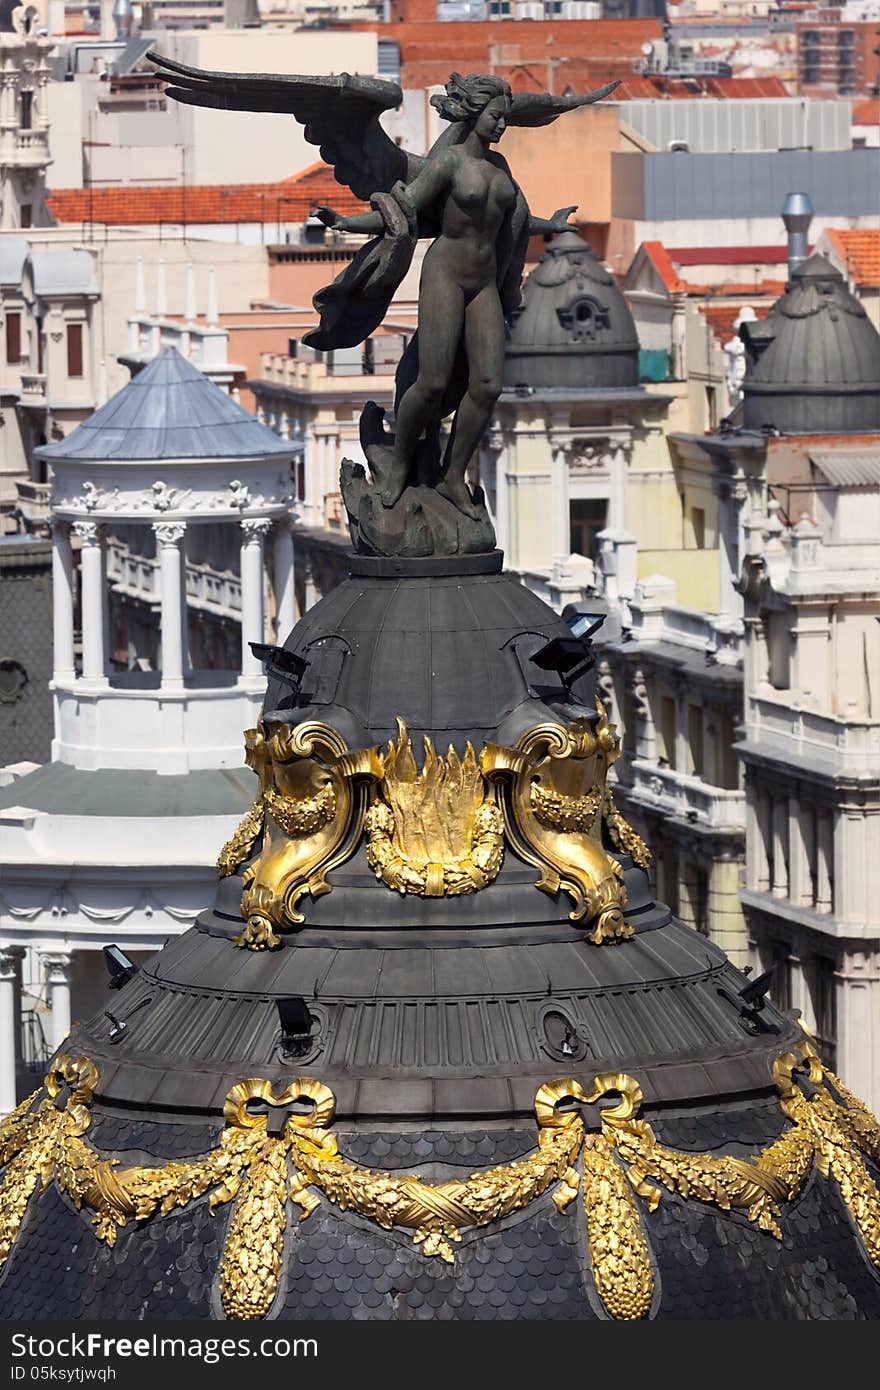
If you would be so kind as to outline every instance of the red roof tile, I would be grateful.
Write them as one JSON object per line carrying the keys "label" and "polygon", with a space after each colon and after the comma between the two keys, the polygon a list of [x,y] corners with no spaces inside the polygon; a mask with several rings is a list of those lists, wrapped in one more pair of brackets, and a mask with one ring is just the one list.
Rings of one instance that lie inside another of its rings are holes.
{"label": "red roof tile", "polygon": [[880,286],[880,229],[842,229],[826,228],[826,235],[837,253],[838,257],[846,266],[849,276],[856,285],[875,287]]}
{"label": "red roof tile", "polygon": [[329,205],[348,215],[364,210],[364,205],[347,189],[337,184],[329,167],[320,162],[279,183],[247,185],[223,185],[159,186],[127,185],[111,188],[64,189],[52,191],[46,200],[50,209],[59,223],[91,222],[112,225],[127,225],[247,223],[251,222],[282,223],[304,222],[319,204]]}
{"label": "red roof tile", "polygon": [[852,124],[862,126],[875,126],[880,125],[880,98],[870,98],[855,104],[852,111]]}
{"label": "red roof tile", "polygon": [[675,267],[665,246],[660,241],[644,241],[642,247],[665,287],[671,293],[682,292],[687,289],[685,282],[681,279]]}
{"label": "red roof tile", "polygon": [[764,319],[769,313],[775,300],[766,300],[762,302],[756,298],[742,297],[735,303],[699,305],[699,309],[704,315],[714,336],[723,348],[736,334],[735,323],[743,308],[747,305],[753,309],[758,320]]}
{"label": "red roof tile", "polygon": [[734,77],[728,78],[702,77],[674,79],[661,76],[637,76],[626,78],[611,98],[616,101],[663,98],[680,99],[691,99],[704,96],[729,99],[778,98],[789,97],[790,93],[782,79],[777,77],[747,78]]}

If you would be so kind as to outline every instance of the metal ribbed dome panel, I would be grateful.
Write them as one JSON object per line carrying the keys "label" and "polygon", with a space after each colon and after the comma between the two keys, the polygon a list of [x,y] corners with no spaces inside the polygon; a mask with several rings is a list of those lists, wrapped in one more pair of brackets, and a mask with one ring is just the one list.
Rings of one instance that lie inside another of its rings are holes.
{"label": "metal ribbed dome panel", "polygon": [[[880,1235],[876,1214],[880,1131],[838,1079],[824,1073],[793,1012],[780,1012],[716,947],[652,900],[638,839],[603,849],[626,893],[623,938],[596,945],[572,911],[571,890],[541,875],[525,844],[508,839],[499,873],[470,894],[392,891],[360,845],[298,899],[303,921],[289,921],[275,949],[243,949],[242,903],[267,847],[242,829],[246,845],[219,882],[215,905],[73,1030],[47,1079],[54,1097],[12,1123],[24,1156],[51,1154],[49,1187],[27,1199],[0,1280],[0,1317],[352,1319],[878,1318],[880,1277],[870,1258]],[[539,725],[581,730],[586,751],[604,726],[586,673],[568,694],[560,677],[535,665],[539,647],[570,632],[553,612],[484,557],[480,565],[391,565],[354,560],[352,577],[306,615],[286,645],[307,664],[295,690],[272,678],[263,736],[292,777],[303,773],[296,738],[317,726],[331,731],[323,767],[344,738],[343,766],[373,776],[365,748],[393,736],[398,715],[439,742],[503,745],[513,763]],[[290,844],[310,825],[291,819]],[[595,813],[580,800],[565,815]]]}

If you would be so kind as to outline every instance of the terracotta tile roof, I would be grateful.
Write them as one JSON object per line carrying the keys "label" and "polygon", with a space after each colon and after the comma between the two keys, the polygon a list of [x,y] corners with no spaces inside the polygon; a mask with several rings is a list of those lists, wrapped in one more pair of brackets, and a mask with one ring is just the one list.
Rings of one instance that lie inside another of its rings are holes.
{"label": "terracotta tile roof", "polygon": [[757,299],[742,297],[738,303],[700,305],[699,309],[705,316],[712,333],[723,348],[736,334],[735,322],[745,304],[753,309],[758,320],[766,318],[772,307],[772,301],[761,302]]}
{"label": "terracotta tile roof", "polygon": [[702,96],[730,99],[778,98],[789,97],[790,93],[780,77],[749,78],[741,77],[720,78],[708,77],[681,79],[672,79],[661,76],[636,76],[626,78],[614,94],[613,100],[620,101],[658,98],[687,99]]}
{"label": "terracotta tile roof", "polygon": [[680,277],[665,246],[660,241],[646,241],[642,243],[642,248],[669,293],[682,292],[687,288],[684,281]]}
{"label": "terracotta tile roof", "polygon": [[834,248],[840,261],[845,265],[852,280],[856,285],[875,287],[880,286],[880,229],[840,229],[826,228],[826,235]]}
{"label": "terracotta tile roof", "polygon": [[[374,32],[399,44],[401,56],[401,84],[406,90],[445,82],[452,71],[490,71],[504,76],[522,90],[547,90],[550,80],[555,91],[580,90],[631,75],[633,60],[639,57],[643,42],[662,38],[662,26],[655,17],[619,20],[567,21],[474,21],[454,22],[407,20],[385,24],[363,22],[344,26],[347,32],[354,30]],[[552,79],[547,75],[552,59]],[[540,86],[533,84],[540,73]]]}
{"label": "terracotta tile roof", "polygon": [[91,222],[111,225],[204,224],[263,222],[304,222],[317,205],[328,204],[344,214],[358,213],[365,207],[349,190],[337,184],[329,167],[320,162],[279,183],[246,185],[223,185],[159,186],[127,185],[113,188],[65,189],[53,191],[46,200],[50,209],[59,223]]}
{"label": "terracotta tile roof", "polygon": [[852,111],[852,125],[871,126],[880,125],[880,98],[870,98],[855,104]]}

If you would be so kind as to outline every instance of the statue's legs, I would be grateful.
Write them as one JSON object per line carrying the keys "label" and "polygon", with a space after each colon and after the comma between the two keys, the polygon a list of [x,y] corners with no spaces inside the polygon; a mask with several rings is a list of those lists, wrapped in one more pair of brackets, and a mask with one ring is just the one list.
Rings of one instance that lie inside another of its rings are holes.
{"label": "statue's legs", "polygon": [[417,380],[403,395],[396,417],[394,455],[391,467],[376,489],[384,506],[391,507],[398,500],[409,481],[416,449],[426,428],[440,414],[443,397],[451,377],[465,316],[464,291],[435,265],[426,261],[421,280],[419,302],[419,374]]}
{"label": "statue's legs", "polygon": [[494,283],[478,292],[465,309],[465,342],[469,373],[468,388],[456,413],[451,446],[445,470],[437,489],[467,515],[479,517],[482,513],[476,508],[465,480],[465,470],[491,418],[493,409],[502,389],[505,337],[505,325],[499,294]]}

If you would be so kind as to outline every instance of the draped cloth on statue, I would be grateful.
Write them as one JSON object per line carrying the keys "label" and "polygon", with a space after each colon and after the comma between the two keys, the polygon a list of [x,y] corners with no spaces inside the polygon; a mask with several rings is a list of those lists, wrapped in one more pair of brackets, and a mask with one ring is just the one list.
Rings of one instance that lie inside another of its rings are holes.
{"label": "draped cloth on statue", "polygon": [[[314,296],[313,303],[320,316],[320,326],[304,335],[303,341],[315,350],[324,351],[358,345],[379,328],[396,292],[410,268],[418,238],[438,235],[430,215],[418,215],[404,182],[397,182],[389,193],[375,193],[369,201],[382,217],[385,231],[367,242],[335,280]],[[529,208],[519,188],[515,204],[496,242],[498,288],[505,317],[514,313],[520,304],[521,284],[529,236]],[[418,333],[414,334],[398,366],[396,386],[397,402],[418,375]],[[467,387],[467,365],[462,342],[443,408],[444,415],[454,412]]]}

